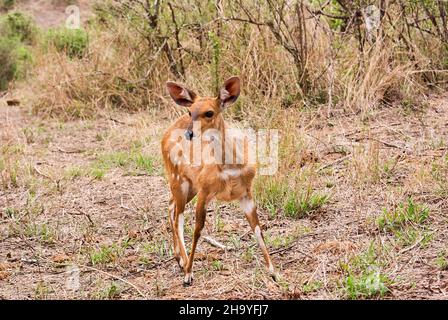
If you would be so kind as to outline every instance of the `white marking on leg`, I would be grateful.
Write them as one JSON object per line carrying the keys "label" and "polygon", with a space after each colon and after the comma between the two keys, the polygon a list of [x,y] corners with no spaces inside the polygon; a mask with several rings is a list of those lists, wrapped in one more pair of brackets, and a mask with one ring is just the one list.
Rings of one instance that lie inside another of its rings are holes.
{"label": "white marking on leg", "polygon": [[259,226],[257,225],[254,230],[255,236],[259,245],[262,249],[262,250],[266,250],[266,247],[263,239],[261,234],[261,230]]}
{"label": "white marking on leg", "polygon": [[[169,206],[169,214],[171,219],[172,227],[173,229],[175,225],[175,204],[173,201]],[[175,254],[178,255],[179,255],[180,251],[178,245],[177,246],[175,242],[174,246]]]}
{"label": "white marking on leg", "polygon": [[174,214],[175,204],[173,203],[172,202],[169,206],[169,212],[171,219],[171,220],[174,225]]}
{"label": "white marking on leg", "polygon": [[245,214],[249,214],[252,213],[255,207],[253,200],[246,197],[245,197],[240,200],[240,205],[242,209],[245,213]]}
{"label": "white marking on leg", "polygon": [[181,188],[184,196],[187,197],[189,192],[189,189],[190,185],[188,181],[184,181],[183,183],[182,181]]}
{"label": "white marking on leg", "polygon": [[[255,236],[259,245],[262,250],[263,251],[267,251],[267,249],[262,236],[260,227],[257,225],[254,230]],[[269,256],[268,258],[268,269],[270,273],[272,276],[276,276],[275,270],[271,260]]]}
{"label": "white marking on leg", "polygon": [[178,221],[178,234],[183,247],[185,248],[184,235],[184,216],[183,214],[179,214]]}

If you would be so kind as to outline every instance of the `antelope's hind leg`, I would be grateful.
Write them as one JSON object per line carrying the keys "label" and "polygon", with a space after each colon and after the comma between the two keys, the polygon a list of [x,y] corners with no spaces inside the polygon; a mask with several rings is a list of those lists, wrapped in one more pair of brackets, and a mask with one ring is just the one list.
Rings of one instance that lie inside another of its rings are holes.
{"label": "antelope's hind leg", "polygon": [[274,267],[271,258],[267,249],[259,223],[256,206],[251,195],[250,194],[240,199],[240,205],[244,212],[252,230],[254,233],[259,246],[261,250],[267,267],[272,278],[276,281],[278,280],[279,276]]}

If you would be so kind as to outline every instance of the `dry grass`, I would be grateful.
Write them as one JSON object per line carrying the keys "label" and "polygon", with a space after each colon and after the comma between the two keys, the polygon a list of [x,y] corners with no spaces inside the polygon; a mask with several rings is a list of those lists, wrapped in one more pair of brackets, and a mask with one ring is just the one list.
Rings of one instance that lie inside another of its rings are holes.
{"label": "dry grass", "polygon": [[[315,194],[329,195],[327,202],[320,208],[296,217],[285,214],[289,207],[273,198],[279,210],[272,214],[268,207],[260,212],[266,231],[266,241],[285,280],[278,285],[274,284],[264,270],[260,255],[244,218],[236,205],[212,204],[204,233],[235,249],[225,252],[201,241],[199,248],[195,285],[186,291],[181,285],[182,278],[172,257],[171,238],[166,215],[168,192],[161,170],[158,147],[160,134],[170,121],[163,121],[156,125],[150,115],[114,113],[110,117],[121,119],[119,123],[108,118],[60,123],[56,120],[36,120],[22,113],[19,108],[1,106],[10,126],[2,131],[2,145],[10,147],[21,142],[26,150],[18,154],[9,147],[7,155],[40,170],[17,170],[19,184],[1,188],[1,263],[6,266],[1,295],[8,298],[103,298],[107,299],[150,298],[204,298],[212,296],[223,298],[445,298],[446,286],[439,275],[444,272],[443,255],[446,231],[447,198],[431,187],[443,178],[446,153],[446,147],[434,142],[446,140],[445,122],[448,117],[448,107],[443,100],[435,100],[424,114],[408,115],[403,122],[396,122],[399,110],[386,110],[376,113],[374,122],[360,123],[355,116],[338,119],[343,125],[329,126],[324,118],[309,126],[306,121],[300,124],[302,133],[313,137],[314,144],[307,144],[307,151],[315,154],[317,159],[303,162],[302,167],[296,167],[299,176],[286,182],[287,193],[307,194],[308,187]],[[142,154],[154,157],[154,172],[134,174],[117,160],[108,165],[101,181],[81,174],[67,175],[67,169],[92,167],[104,156],[128,151],[139,145]],[[405,228],[386,232],[378,229],[376,222],[384,213],[382,209],[392,212],[409,198],[429,208],[429,218],[421,223],[417,220],[408,222]],[[79,270],[80,289],[74,290],[69,284],[73,266]],[[429,120],[434,134],[423,137],[419,148],[407,136],[422,137]],[[385,159],[398,159],[386,175],[377,169]],[[194,221],[189,207],[186,221],[186,237],[189,244]],[[268,184],[263,183],[258,200],[262,207]],[[35,136],[27,141],[23,131],[24,126]],[[346,153],[333,153],[336,145],[343,145]],[[345,154],[351,155],[344,161],[336,162]],[[389,144],[371,142],[372,137]],[[339,141],[330,146],[326,139]],[[282,181],[281,175],[272,181]],[[46,130],[37,130],[45,125]]]}

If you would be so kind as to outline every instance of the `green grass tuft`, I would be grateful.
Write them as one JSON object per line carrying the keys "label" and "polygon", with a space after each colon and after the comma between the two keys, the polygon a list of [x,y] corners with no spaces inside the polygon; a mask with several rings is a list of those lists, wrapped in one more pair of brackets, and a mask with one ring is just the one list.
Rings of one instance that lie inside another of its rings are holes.
{"label": "green grass tuft", "polygon": [[379,229],[383,231],[396,231],[401,229],[411,224],[421,225],[428,219],[429,213],[429,209],[419,204],[415,204],[410,197],[405,205],[405,203],[400,203],[397,208],[391,210],[383,209],[383,213],[377,218],[376,223]]}
{"label": "green grass tuft", "polygon": [[340,266],[345,276],[341,284],[344,297],[348,299],[366,299],[386,296],[385,295],[390,292],[389,286],[393,283],[385,273],[382,270],[386,264],[381,255],[380,247],[378,247],[372,242],[366,250],[353,257],[346,263],[340,261]]}
{"label": "green grass tuft", "polygon": [[87,52],[89,40],[88,35],[86,31],[82,29],[76,29],[60,28],[58,29],[52,29],[47,32],[46,38],[47,44],[52,45],[59,51],[65,53],[68,57],[73,58],[83,58]]}

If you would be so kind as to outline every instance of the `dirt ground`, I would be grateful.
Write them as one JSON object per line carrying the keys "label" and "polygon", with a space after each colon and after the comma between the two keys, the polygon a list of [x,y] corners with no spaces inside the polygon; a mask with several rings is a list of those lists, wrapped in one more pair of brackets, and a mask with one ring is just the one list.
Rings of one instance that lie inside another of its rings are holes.
{"label": "dirt ground", "polygon": [[[3,148],[20,147],[21,164],[28,168],[28,177],[18,177],[19,187],[1,188],[0,193],[0,237],[0,297],[6,299],[67,298],[170,298],[218,298],[285,299],[289,298],[320,299],[344,297],[340,284],[343,278],[340,263],[361,252],[375,239],[381,244],[392,243],[392,248],[381,255],[387,275],[394,280],[385,298],[404,299],[414,298],[447,299],[448,272],[437,267],[434,261],[446,247],[448,230],[448,199],[437,195],[423,180],[414,181],[430,162],[445,155],[448,135],[448,104],[446,99],[436,98],[424,113],[399,114],[397,110],[385,109],[378,112],[368,124],[359,124],[354,118],[337,117],[330,126],[322,120],[305,129],[307,137],[312,141],[320,166],[331,166],[333,171],[322,174],[324,181],[330,179],[334,185],[321,184],[331,194],[329,202],[319,211],[306,218],[294,219],[281,216],[269,217],[267,212],[260,212],[274,261],[285,281],[279,284],[274,283],[264,269],[261,255],[240,209],[234,204],[215,204],[210,208],[204,233],[225,244],[232,249],[224,251],[201,239],[194,267],[196,280],[191,288],[183,288],[181,272],[172,257],[167,211],[168,191],[163,174],[159,151],[159,139],[169,120],[156,121],[149,113],[132,114],[118,113],[97,120],[65,122],[38,119],[29,115],[26,106],[7,106],[4,98],[0,103],[0,141]],[[371,220],[385,208],[406,196],[426,204],[431,209],[429,229],[431,240],[424,245],[419,241],[402,249],[394,243],[391,235],[378,232]],[[333,146],[344,145],[348,148],[372,148],[372,139],[382,158],[397,159],[389,184],[354,185],[352,176],[357,152],[347,161],[334,161]],[[102,152],[125,150],[136,140],[143,142],[142,153],[154,158],[154,173],[131,172],[125,167],[111,167],[102,179],[70,173],[70,168],[88,168]],[[193,220],[191,204],[187,213],[186,242],[190,243]],[[314,282],[317,288],[307,288]],[[434,147],[435,140],[443,143]]]}
{"label": "dirt ground", "polygon": [[90,16],[90,7],[92,1],[82,0],[76,0],[72,1],[66,0],[21,0],[17,1],[19,9],[27,12],[33,16],[36,23],[43,28],[48,28],[63,25],[69,16],[73,11],[68,10],[66,13],[66,8],[70,5],[76,5],[79,9],[81,23],[85,22]]}

